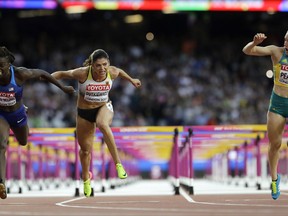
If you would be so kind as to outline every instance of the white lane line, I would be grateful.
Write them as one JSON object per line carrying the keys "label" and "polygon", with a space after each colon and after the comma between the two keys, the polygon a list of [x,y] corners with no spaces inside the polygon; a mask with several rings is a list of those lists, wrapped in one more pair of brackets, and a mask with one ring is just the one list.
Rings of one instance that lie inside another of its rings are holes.
{"label": "white lane line", "polygon": [[119,204],[134,203],[158,203],[161,201],[107,201],[105,202],[93,202],[96,204]]}
{"label": "white lane line", "polygon": [[[238,200],[229,200],[230,203],[225,203],[207,202],[201,202],[193,200],[189,194],[184,190],[180,188],[180,193],[188,202],[196,204],[210,205],[225,206],[246,206],[261,207],[265,207],[282,208],[288,208],[288,206],[287,205],[283,205],[279,206],[280,205],[276,205],[270,204],[272,205],[266,204],[254,204],[256,203],[251,204],[247,203],[248,204],[242,203],[231,203],[236,201]],[[254,199],[242,199],[247,202],[247,200],[256,200]],[[288,193],[284,193],[284,195],[288,195]],[[269,200],[267,199],[262,199],[265,200]],[[273,201],[272,199],[271,197],[271,201]],[[238,201],[240,201],[239,199]],[[276,200],[275,202],[277,202]]]}
{"label": "white lane line", "polygon": [[[62,202],[56,203],[55,204],[55,205],[63,207],[74,208],[96,209],[113,210],[118,209],[116,210],[121,210],[140,211],[148,211],[167,212],[188,212],[192,210],[190,209],[184,209],[164,208],[145,208],[141,207],[137,208],[133,207],[126,207],[112,206],[110,207],[94,206],[74,205],[70,202],[73,202],[79,200],[85,199],[87,197],[82,197],[80,198],[70,199]],[[105,203],[109,204],[128,203],[157,203],[161,201],[126,201],[118,202],[120,201],[112,202],[114,201],[110,202],[96,202],[93,204],[101,204]]]}
{"label": "white lane line", "polygon": [[184,191],[184,190],[180,188],[179,193],[180,191],[180,193],[187,201],[191,203],[195,203],[195,201],[190,197],[192,196],[188,196],[190,195]]}
{"label": "white lane line", "polygon": [[77,198],[71,199],[57,203],[54,203],[58,206],[61,206],[66,207],[66,205],[64,204],[68,203],[80,200],[87,198],[85,197],[81,197]]}

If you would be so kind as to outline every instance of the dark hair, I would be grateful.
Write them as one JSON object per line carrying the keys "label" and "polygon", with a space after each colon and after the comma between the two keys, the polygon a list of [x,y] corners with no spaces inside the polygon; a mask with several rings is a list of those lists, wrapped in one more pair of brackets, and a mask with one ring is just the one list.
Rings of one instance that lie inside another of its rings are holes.
{"label": "dark hair", "polygon": [[100,58],[104,58],[109,59],[109,55],[102,49],[98,49],[94,51],[89,57],[89,58],[84,61],[83,66],[88,66],[90,65],[98,59]]}
{"label": "dark hair", "polygon": [[15,58],[13,54],[4,46],[3,46],[1,47],[0,48],[0,57],[2,58],[6,58],[4,57],[8,58],[9,62],[12,63],[15,61]]}

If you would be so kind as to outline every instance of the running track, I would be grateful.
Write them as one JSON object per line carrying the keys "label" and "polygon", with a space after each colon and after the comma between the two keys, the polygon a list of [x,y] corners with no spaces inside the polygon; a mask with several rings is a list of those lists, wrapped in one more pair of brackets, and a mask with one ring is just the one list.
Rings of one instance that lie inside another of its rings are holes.
{"label": "running track", "polygon": [[278,216],[287,215],[288,209],[288,189],[281,190],[281,197],[276,201],[272,200],[268,189],[259,191],[253,188],[246,188],[241,186],[223,185],[207,181],[195,182],[195,195],[191,196],[183,190],[180,191],[180,195],[174,195],[173,189],[169,182],[165,181],[139,181],[126,186],[119,187],[113,190],[108,190],[104,193],[95,191],[95,197],[86,198],[82,195],[79,197],[73,197],[74,188],[44,190],[40,192],[34,191],[25,191],[21,194],[11,193],[6,200],[0,200],[0,215],[5,216],[93,216],[166,216],[241,216],[269,216],[273,215]]}

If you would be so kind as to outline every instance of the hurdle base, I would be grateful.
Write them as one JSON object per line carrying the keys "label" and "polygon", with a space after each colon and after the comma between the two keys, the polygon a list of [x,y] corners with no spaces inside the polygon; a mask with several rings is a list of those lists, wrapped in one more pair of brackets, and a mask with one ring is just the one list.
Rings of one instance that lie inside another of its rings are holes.
{"label": "hurdle base", "polygon": [[174,189],[175,195],[179,195],[180,193],[180,188],[176,186],[174,186]]}
{"label": "hurdle base", "polygon": [[79,188],[76,188],[75,191],[75,195],[73,196],[78,197],[80,196],[80,192]]}

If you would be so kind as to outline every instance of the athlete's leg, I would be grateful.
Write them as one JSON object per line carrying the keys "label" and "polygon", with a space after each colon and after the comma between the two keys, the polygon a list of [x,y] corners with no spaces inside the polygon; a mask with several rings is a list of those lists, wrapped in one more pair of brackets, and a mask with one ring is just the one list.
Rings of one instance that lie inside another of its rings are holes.
{"label": "athlete's leg", "polygon": [[82,177],[83,181],[85,181],[90,178],[89,177],[89,171],[91,158],[91,154],[94,138],[95,131],[96,127],[95,128],[95,123],[90,122],[78,116],[77,117],[76,132],[78,141],[80,148],[79,155],[82,168]]}
{"label": "athlete's leg", "polygon": [[99,109],[98,114],[96,118],[96,125],[102,133],[103,134],[103,138],[107,146],[115,164],[120,163],[121,163],[117,148],[113,134],[111,129],[110,126],[111,125],[114,113],[113,112],[113,108],[111,103],[106,104],[108,105],[103,106]]}
{"label": "athlete's leg", "polygon": [[0,117],[0,198],[2,199],[6,199],[7,195],[5,184],[6,176],[6,156],[5,154],[7,147],[9,136],[9,132],[10,128],[8,123],[7,122],[7,121]]}
{"label": "athlete's leg", "polygon": [[286,120],[284,117],[278,114],[268,111],[267,116],[267,128],[269,143],[268,155],[270,171],[272,180],[276,180],[277,178],[277,171],[279,156],[280,152],[279,151],[281,146],[282,140],[282,136]]}
{"label": "athlete's leg", "polygon": [[116,166],[116,171],[117,169],[118,176],[120,179],[124,179],[128,177],[128,176],[124,168],[121,163],[117,148],[113,134],[111,129],[110,126],[112,122],[113,116],[113,108],[111,103],[107,103],[106,105],[101,107],[96,118],[96,125],[102,133],[103,134],[103,138],[105,142],[106,143],[110,153]]}
{"label": "athlete's leg", "polygon": [[20,145],[25,146],[27,143],[27,141],[29,133],[29,128],[27,124],[25,125],[24,125],[20,127],[11,127],[11,129],[13,132],[15,137]]}
{"label": "athlete's leg", "polygon": [[4,119],[0,117],[0,182],[1,180],[4,184],[5,183],[6,171],[6,156],[5,154],[7,147],[9,136],[9,132],[10,128],[8,123]]}

